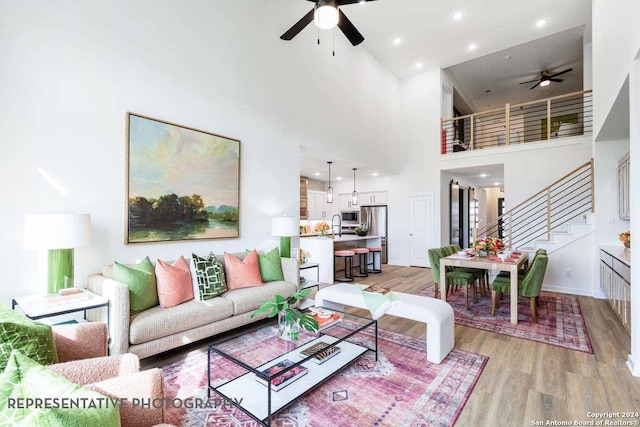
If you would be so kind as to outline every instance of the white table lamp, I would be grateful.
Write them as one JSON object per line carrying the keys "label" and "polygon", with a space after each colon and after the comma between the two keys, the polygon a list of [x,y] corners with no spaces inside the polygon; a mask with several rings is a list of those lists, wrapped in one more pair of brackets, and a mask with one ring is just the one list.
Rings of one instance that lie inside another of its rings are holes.
{"label": "white table lamp", "polygon": [[292,217],[280,217],[278,218],[272,218],[272,224],[271,235],[280,237],[280,256],[284,258],[291,258],[290,250],[291,236],[297,236],[300,232],[300,228],[299,219]]}
{"label": "white table lamp", "polygon": [[48,249],[48,293],[58,293],[60,289],[74,286],[74,269],[73,264],[74,248],[88,245],[90,241],[90,214],[35,214],[26,216],[25,238],[27,249]]}

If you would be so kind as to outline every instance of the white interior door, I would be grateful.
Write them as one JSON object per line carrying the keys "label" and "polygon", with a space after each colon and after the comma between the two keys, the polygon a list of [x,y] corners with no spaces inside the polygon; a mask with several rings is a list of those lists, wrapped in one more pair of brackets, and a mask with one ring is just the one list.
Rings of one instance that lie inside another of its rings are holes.
{"label": "white interior door", "polygon": [[433,200],[432,195],[424,195],[420,196],[414,196],[410,197],[410,266],[429,267],[427,251],[432,244],[433,238]]}

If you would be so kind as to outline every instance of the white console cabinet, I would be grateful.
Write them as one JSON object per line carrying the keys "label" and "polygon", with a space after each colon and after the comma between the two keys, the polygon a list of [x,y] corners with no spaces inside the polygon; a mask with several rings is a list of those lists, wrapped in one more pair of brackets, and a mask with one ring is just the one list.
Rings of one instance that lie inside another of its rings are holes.
{"label": "white console cabinet", "polygon": [[620,320],[625,329],[630,333],[631,323],[631,306],[630,297],[631,293],[630,264],[630,260],[629,253],[625,252],[623,247],[611,246],[613,247],[601,247],[600,254],[600,283],[610,305]]}

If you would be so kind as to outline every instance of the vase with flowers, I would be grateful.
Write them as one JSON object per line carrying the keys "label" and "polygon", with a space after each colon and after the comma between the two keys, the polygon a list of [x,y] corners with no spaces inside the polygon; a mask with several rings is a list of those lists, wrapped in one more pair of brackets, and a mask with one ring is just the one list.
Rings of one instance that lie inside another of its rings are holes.
{"label": "vase with flowers", "polygon": [[491,237],[487,237],[479,240],[476,240],[473,245],[473,249],[477,250],[479,252],[479,256],[484,257],[497,254],[500,251],[504,249],[504,244],[500,238]]}
{"label": "vase with flowers", "polygon": [[314,227],[314,232],[316,233],[320,233],[318,234],[323,237],[327,234],[326,233],[330,228],[328,224],[324,221],[317,223]]}
{"label": "vase with flowers", "polygon": [[631,244],[631,240],[630,231],[625,231],[627,232],[620,233],[619,236],[619,240],[623,243],[625,247],[627,252],[630,252]]}

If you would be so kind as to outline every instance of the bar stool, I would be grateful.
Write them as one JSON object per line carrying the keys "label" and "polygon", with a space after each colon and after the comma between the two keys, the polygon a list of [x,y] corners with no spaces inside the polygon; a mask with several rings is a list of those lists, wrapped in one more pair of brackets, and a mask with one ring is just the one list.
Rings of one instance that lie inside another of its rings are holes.
{"label": "bar stool", "polygon": [[352,274],[353,277],[368,277],[368,265],[367,267],[368,259],[369,249],[365,248],[355,248],[351,250],[355,253],[354,254],[359,256],[359,265],[354,267],[359,267],[359,274]]}
{"label": "bar stool", "polygon": [[[375,247],[369,247],[367,248],[370,253],[372,253],[372,263],[368,264],[372,266],[373,267],[367,271],[370,273],[375,274],[379,274],[382,272],[381,267],[381,256],[382,248],[381,246],[377,246]],[[378,264],[379,268],[377,269],[375,268],[376,264],[376,254],[378,257]]]}
{"label": "bar stool", "polygon": [[[334,251],[334,280],[341,282],[353,282],[354,279],[352,274],[353,264],[353,258],[355,254],[352,250],[340,250],[338,251]],[[336,260],[338,258],[344,258],[344,279],[337,279]]]}

